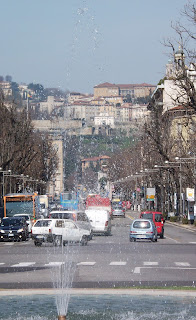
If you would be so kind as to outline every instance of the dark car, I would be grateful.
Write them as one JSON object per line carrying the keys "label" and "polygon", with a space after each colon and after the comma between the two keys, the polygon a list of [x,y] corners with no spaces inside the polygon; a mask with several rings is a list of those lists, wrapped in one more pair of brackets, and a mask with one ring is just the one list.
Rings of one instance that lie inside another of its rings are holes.
{"label": "dark car", "polygon": [[6,217],[2,219],[0,226],[0,241],[9,240],[19,241],[22,240],[24,241],[27,240],[28,236],[28,226],[26,222],[25,218],[21,217]]}

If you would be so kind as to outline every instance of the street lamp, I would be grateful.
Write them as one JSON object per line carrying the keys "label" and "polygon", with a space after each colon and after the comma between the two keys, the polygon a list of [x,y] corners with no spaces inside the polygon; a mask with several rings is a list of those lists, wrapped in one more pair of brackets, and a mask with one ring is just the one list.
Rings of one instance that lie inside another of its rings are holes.
{"label": "street lamp", "polygon": [[0,169],[0,173],[2,173],[2,179],[3,177],[2,182],[2,199],[4,197],[5,193],[5,176],[7,175],[11,175],[11,170],[3,170],[1,166]]}

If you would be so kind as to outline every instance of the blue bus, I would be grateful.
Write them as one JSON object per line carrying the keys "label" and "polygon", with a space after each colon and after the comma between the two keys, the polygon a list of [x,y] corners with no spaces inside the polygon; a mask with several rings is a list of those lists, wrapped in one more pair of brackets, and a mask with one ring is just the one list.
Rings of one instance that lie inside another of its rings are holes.
{"label": "blue bus", "polygon": [[70,191],[66,191],[68,192],[61,193],[60,196],[60,204],[63,209],[68,210],[72,210],[76,211],[79,210],[79,194],[78,192]]}

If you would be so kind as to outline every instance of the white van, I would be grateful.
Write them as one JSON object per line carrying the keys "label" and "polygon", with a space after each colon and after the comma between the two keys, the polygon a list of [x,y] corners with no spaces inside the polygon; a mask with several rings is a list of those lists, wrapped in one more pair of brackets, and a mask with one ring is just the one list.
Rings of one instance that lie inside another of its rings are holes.
{"label": "white van", "polygon": [[84,211],[88,217],[91,224],[92,225],[93,233],[109,235],[111,234],[111,218],[109,212],[106,210],[92,209],[88,209]]}

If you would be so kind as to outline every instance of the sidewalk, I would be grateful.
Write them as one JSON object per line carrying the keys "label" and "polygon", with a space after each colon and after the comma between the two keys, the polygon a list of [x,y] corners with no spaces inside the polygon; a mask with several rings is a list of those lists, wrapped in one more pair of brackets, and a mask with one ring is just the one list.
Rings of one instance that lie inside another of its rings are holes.
{"label": "sidewalk", "polygon": [[[185,228],[194,231],[192,232],[196,232],[196,226],[193,224],[182,224],[182,221],[176,222],[171,222],[168,220],[166,220],[165,223],[168,224],[175,225],[179,227]],[[135,219],[139,218],[141,211],[139,211],[127,210],[126,213],[127,216],[133,219]]]}

